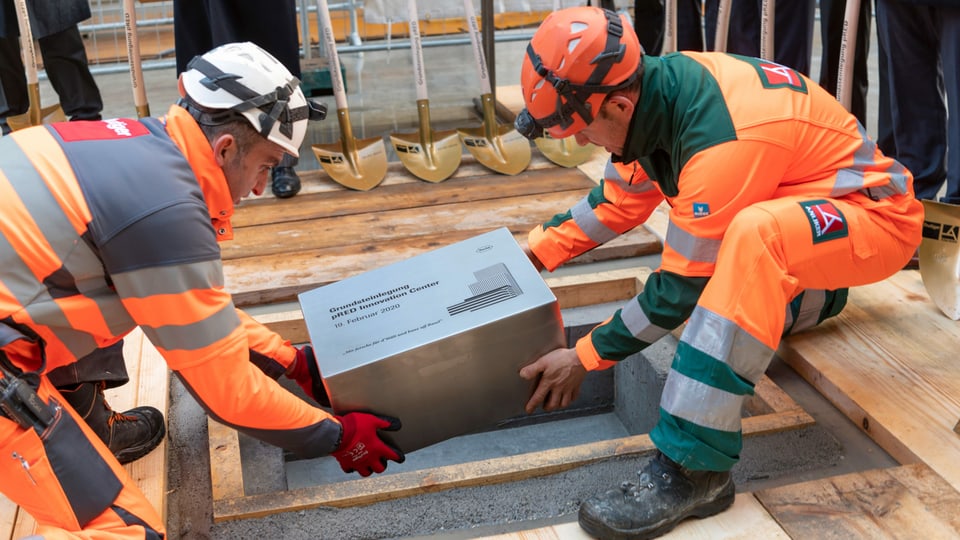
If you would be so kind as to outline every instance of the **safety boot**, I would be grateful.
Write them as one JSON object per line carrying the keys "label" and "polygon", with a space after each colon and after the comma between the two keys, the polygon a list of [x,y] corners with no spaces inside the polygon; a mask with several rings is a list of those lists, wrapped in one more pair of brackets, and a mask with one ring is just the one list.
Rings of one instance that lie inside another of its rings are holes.
{"label": "safety boot", "polygon": [[625,539],[637,540],[654,538],[670,531],[681,521],[689,517],[703,518],[719,513],[731,506],[735,497],[735,491],[730,472],[696,471],[683,468],[658,451],[645,462],[638,473],[639,477],[638,483],[624,482],[619,489],[610,490],[601,495],[592,497],[581,504],[579,511],[579,524],[588,533],[604,540]]}
{"label": "safety boot", "polygon": [[72,388],[58,389],[65,400],[70,404],[111,451],[121,464],[132,462],[146,455],[161,442],[165,434],[165,425],[162,413],[155,408],[147,406],[136,407],[123,413],[114,412],[107,403],[103,392],[105,387],[105,382],[89,382],[79,384]]}
{"label": "safety boot", "polygon": [[289,198],[294,196],[301,190],[301,180],[293,167],[280,165],[273,168],[271,172],[272,183],[271,188],[274,195],[278,198]]}

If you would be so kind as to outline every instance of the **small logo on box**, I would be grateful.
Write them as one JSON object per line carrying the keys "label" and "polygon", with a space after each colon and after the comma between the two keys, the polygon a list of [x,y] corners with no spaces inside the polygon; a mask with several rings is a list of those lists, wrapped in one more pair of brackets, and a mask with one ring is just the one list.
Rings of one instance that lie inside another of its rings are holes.
{"label": "small logo on box", "polygon": [[447,307],[447,311],[451,316],[460,313],[478,310],[521,295],[522,291],[504,263],[498,263],[473,273],[478,281],[468,286],[474,295],[457,304]]}

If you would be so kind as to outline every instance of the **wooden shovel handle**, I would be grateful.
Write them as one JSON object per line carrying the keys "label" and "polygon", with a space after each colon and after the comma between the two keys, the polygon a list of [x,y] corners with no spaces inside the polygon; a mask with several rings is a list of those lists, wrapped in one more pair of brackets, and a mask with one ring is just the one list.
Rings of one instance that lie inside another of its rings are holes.
{"label": "wooden shovel handle", "polygon": [[761,35],[760,54],[761,58],[770,61],[774,61],[775,48],[774,44],[775,28],[775,20],[776,0],[763,0],[761,8]]}
{"label": "wooden shovel handle", "polygon": [[139,118],[149,116],[149,108],[143,78],[139,42],[136,24],[136,11],[134,0],[123,0],[124,25],[125,29],[128,60],[130,67],[130,74],[136,110]]}
{"label": "wooden shovel handle", "polygon": [[347,100],[344,89],[343,81],[340,69],[340,63],[336,47],[327,0],[317,0],[318,11],[318,15],[320,27],[319,31],[324,42],[328,59],[332,85],[336,104],[338,111],[346,110],[348,106]]}
{"label": "wooden shovel handle", "polygon": [[25,69],[26,78],[28,85],[33,85],[38,84],[38,71],[35,46],[29,20],[29,15],[27,9],[26,0],[14,0],[16,5],[17,18],[20,31],[23,62]]}
{"label": "wooden shovel handle", "polygon": [[854,58],[855,54],[859,20],[860,0],[846,0],[843,28],[841,38],[840,56],[838,65],[837,80],[837,89],[836,96],[843,106],[849,111],[851,107],[852,97],[852,79]]}
{"label": "wooden shovel handle", "polygon": [[715,39],[713,50],[719,52],[725,52],[727,48],[731,4],[731,0],[719,0],[718,5]]}
{"label": "wooden shovel handle", "polygon": [[417,100],[422,101],[428,99],[421,38],[416,0],[408,0],[408,14],[412,57],[417,94]]}
{"label": "wooden shovel handle", "polygon": [[481,94],[491,94],[491,89],[488,73],[488,69],[480,39],[480,32],[472,0],[464,0],[465,14],[466,19],[475,59],[481,84]]}

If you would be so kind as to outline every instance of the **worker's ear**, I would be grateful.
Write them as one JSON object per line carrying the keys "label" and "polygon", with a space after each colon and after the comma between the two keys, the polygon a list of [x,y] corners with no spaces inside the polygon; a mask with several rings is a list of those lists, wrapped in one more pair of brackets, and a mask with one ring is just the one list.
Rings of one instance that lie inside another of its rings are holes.
{"label": "worker's ear", "polygon": [[238,147],[236,138],[232,134],[224,132],[216,136],[212,144],[215,158],[219,167],[223,167],[232,158]]}
{"label": "worker's ear", "polygon": [[613,113],[617,116],[624,116],[628,118],[632,117],[635,107],[635,101],[628,95],[619,91],[615,91],[608,96],[604,103],[604,106],[608,106],[614,109],[607,112]]}

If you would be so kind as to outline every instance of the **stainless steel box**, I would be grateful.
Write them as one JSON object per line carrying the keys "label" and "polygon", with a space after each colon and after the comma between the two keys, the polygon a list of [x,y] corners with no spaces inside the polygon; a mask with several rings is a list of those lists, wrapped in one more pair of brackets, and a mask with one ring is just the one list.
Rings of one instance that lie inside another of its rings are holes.
{"label": "stainless steel box", "polygon": [[335,412],[369,411],[401,418],[402,430],[383,434],[406,453],[455,436],[492,427],[499,421],[522,413],[533,386],[519,377],[518,370],[548,351],[566,345],[558,301],[507,229],[503,228],[300,294],[299,301],[324,382]]}

